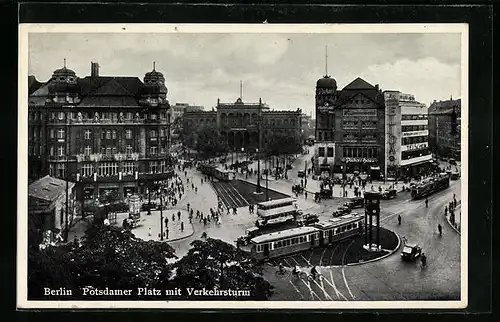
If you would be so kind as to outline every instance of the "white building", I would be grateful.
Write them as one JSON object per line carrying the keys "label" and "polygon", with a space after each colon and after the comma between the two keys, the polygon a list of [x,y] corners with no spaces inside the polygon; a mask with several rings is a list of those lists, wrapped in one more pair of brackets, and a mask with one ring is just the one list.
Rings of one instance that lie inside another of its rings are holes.
{"label": "white building", "polygon": [[429,149],[428,142],[429,133],[428,126],[428,109],[425,104],[416,101],[413,95],[409,94],[404,94],[398,91],[384,91],[385,107],[385,142],[386,146],[385,151],[385,174],[386,178],[395,178],[410,175],[414,175],[420,173],[432,160],[432,155]]}

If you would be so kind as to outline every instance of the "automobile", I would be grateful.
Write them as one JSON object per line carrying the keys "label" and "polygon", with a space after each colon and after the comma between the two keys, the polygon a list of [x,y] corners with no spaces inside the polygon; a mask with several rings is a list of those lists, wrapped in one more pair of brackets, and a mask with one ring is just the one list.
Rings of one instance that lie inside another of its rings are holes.
{"label": "automobile", "polygon": [[451,158],[448,160],[449,164],[453,165],[457,165],[457,163],[455,159]]}
{"label": "automobile", "polygon": [[299,170],[298,173],[298,177],[301,177],[299,178],[305,177],[305,171],[303,170]]}
{"label": "automobile", "polygon": [[455,171],[456,172],[452,172],[450,176],[450,179],[453,180],[458,180],[460,177],[460,173]]}
{"label": "automobile", "polygon": [[397,192],[397,190],[395,189],[387,189],[382,192],[381,197],[383,199],[389,199],[396,198]]}
{"label": "automobile", "polygon": [[350,207],[344,206],[340,206],[332,213],[333,217],[339,217],[343,215],[345,215],[351,213],[352,209]]}
{"label": "automobile", "polygon": [[422,253],[422,251],[421,247],[415,244],[405,244],[401,253],[401,258],[404,260],[413,260],[419,257]]}
{"label": "automobile", "polygon": [[286,166],[286,170],[287,169],[289,170],[293,168],[291,164],[287,164]]}
{"label": "automobile", "polygon": [[352,209],[359,208],[363,208],[364,206],[364,198],[361,197],[351,198],[349,202],[344,203],[344,206],[346,206]]}
{"label": "automobile", "polygon": [[297,221],[297,225],[300,226],[306,226],[311,225],[319,221],[318,215],[309,213],[304,215]]}
{"label": "automobile", "polygon": [[292,192],[296,192],[301,193],[305,190],[304,189],[300,184],[294,184],[296,185],[292,186]]}

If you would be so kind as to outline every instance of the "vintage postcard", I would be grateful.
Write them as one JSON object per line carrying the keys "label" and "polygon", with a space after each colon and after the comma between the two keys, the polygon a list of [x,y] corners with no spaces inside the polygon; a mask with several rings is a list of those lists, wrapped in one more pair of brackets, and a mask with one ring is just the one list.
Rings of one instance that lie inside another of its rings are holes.
{"label": "vintage postcard", "polygon": [[19,34],[18,265],[18,308],[122,308],[351,309],[436,308],[455,309],[467,307],[468,87],[468,24],[260,24],[21,24]]}

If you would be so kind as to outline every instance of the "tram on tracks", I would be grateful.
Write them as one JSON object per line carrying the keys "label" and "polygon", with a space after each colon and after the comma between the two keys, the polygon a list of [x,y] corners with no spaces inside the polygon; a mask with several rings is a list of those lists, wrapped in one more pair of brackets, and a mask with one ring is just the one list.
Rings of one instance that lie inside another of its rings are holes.
{"label": "tram on tracks", "polygon": [[222,169],[219,168],[212,164],[200,164],[198,169],[205,175],[208,175],[213,177],[221,181],[230,181],[230,175],[229,171]]}
{"label": "tram on tracks", "polygon": [[306,250],[329,245],[335,242],[348,238],[362,234],[363,230],[363,226],[364,216],[356,213],[352,213],[338,218],[333,218],[326,222],[318,222],[311,226],[306,226],[279,231],[254,237],[250,241],[251,246],[250,251],[252,257],[259,261],[265,261],[270,259],[288,255]]}
{"label": "tram on tracks", "polygon": [[450,183],[450,177],[447,173],[442,173],[434,177],[427,179],[418,184],[413,187],[412,186],[411,195],[413,199],[418,199],[426,197],[434,193],[445,189],[449,187]]}

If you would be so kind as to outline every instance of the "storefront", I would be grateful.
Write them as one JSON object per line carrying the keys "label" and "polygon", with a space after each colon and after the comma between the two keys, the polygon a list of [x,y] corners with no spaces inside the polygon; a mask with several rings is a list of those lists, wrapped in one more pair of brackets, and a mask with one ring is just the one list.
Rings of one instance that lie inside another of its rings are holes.
{"label": "storefront", "polygon": [[342,163],[346,165],[346,173],[354,173],[356,170],[360,173],[366,173],[370,174],[371,168],[375,167],[378,168],[379,176],[380,174],[379,160],[376,158],[354,157],[347,157],[341,159]]}

